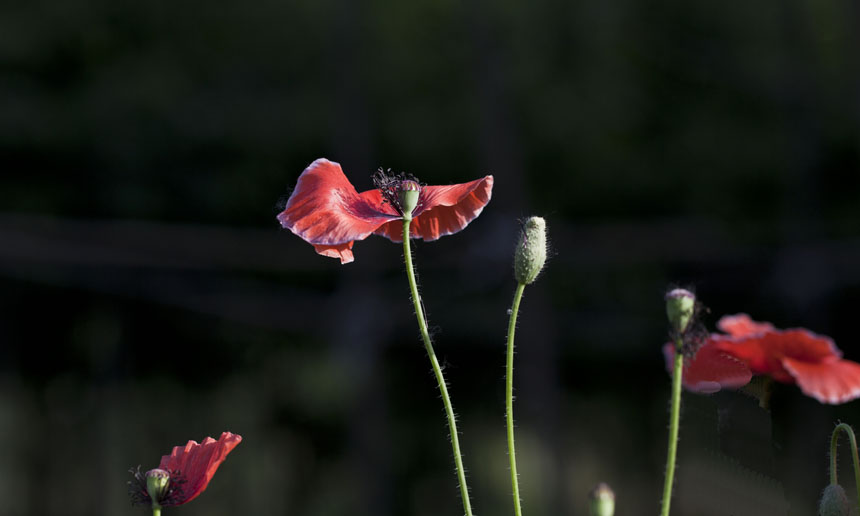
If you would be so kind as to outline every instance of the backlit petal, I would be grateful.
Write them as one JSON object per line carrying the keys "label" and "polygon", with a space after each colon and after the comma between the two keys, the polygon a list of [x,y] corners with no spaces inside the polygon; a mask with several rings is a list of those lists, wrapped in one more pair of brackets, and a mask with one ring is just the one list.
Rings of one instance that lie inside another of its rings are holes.
{"label": "backlit petal", "polygon": [[[704,393],[713,393],[725,388],[739,388],[749,383],[752,377],[752,372],[743,362],[722,351],[707,342],[698,351],[693,359],[685,361],[682,380],[685,389],[693,392]],[[672,373],[675,347],[672,343],[667,343],[663,349],[668,371]]]}
{"label": "backlit petal", "polygon": [[[426,186],[422,188],[418,206],[413,214],[413,220],[410,225],[410,234],[412,238],[420,238],[426,241],[431,241],[460,231],[476,218],[491,199],[494,180],[491,175],[480,179],[466,183],[442,186]],[[395,220],[380,227],[375,233],[386,237],[395,242],[402,242],[402,220]]]}
{"label": "backlit petal", "polygon": [[201,444],[191,440],[183,447],[178,446],[174,447],[171,454],[162,457],[159,468],[168,471],[172,476],[177,473],[184,482],[178,485],[182,495],[177,501],[172,501],[170,505],[180,505],[188,502],[195,498],[205,490],[214,474],[229,452],[241,442],[242,436],[228,432],[224,432],[217,441],[208,436]]}
{"label": "backlit petal", "polygon": [[753,321],[748,314],[741,313],[734,315],[728,315],[721,317],[716,326],[723,332],[735,337],[743,337],[771,331],[775,329],[770,323]]}
{"label": "backlit petal", "polygon": [[841,353],[835,346],[832,340],[827,337],[818,335],[804,329],[791,329],[789,330],[776,330],[743,338],[723,337],[712,337],[718,347],[722,350],[747,363],[754,374],[767,374],[782,382],[792,382],[793,378],[788,373],[783,366],[783,357],[808,362],[820,362],[842,357]]}
{"label": "backlit petal", "polygon": [[860,364],[847,360],[838,359],[822,362],[806,362],[786,357],[783,361],[785,369],[793,376],[801,390],[807,395],[816,399],[822,403],[833,404],[840,404],[860,397]]}
{"label": "backlit petal", "polygon": [[382,225],[399,217],[393,208],[383,203],[378,190],[372,190],[359,194],[347,179],[338,163],[322,158],[313,162],[301,175],[285,209],[277,216],[282,225],[306,241],[317,246],[323,246],[321,254],[340,258],[343,263],[348,263],[343,254],[332,254],[330,246],[338,247],[367,237]]}
{"label": "backlit petal", "polygon": [[342,265],[354,261],[354,256],[352,250],[351,251],[354,242],[351,241],[347,243],[336,245],[313,245],[317,253],[323,256],[340,259]]}

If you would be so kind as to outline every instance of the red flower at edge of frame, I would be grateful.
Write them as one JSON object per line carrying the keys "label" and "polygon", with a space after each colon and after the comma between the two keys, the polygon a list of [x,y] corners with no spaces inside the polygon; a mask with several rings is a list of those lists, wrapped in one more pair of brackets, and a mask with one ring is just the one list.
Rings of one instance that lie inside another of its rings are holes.
{"label": "red flower at edge of frame", "polygon": [[[352,248],[355,241],[364,239],[373,234],[384,236],[395,242],[402,242],[402,217],[395,207],[388,203],[379,188],[358,193],[344,174],[340,165],[321,157],[309,165],[300,176],[284,210],[277,217],[283,226],[312,245],[318,254],[340,259],[342,264],[354,261]],[[488,175],[481,179],[461,184],[442,186],[421,186],[418,203],[412,214],[413,218],[410,228],[410,237],[431,241],[460,231],[479,215],[491,198],[494,177]]]}
{"label": "red flower at edge of frame", "polygon": [[226,457],[242,440],[242,436],[229,432],[223,432],[217,441],[208,436],[201,444],[190,439],[184,447],[178,446],[174,447],[171,454],[162,457],[159,468],[171,472],[179,472],[185,481],[182,487],[182,498],[173,505],[180,505],[191,501],[204,491],[220,465]]}
{"label": "red flower at edge of frame", "polygon": [[[194,499],[204,491],[220,465],[226,457],[242,440],[242,436],[229,432],[223,432],[218,440],[208,437],[200,444],[190,439],[185,446],[176,446],[169,455],[162,456],[158,469],[169,476],[169,481],[162,497],[156,503],[163,507],[182,505]],[[133,504],[153,504],[147,491],[146,478],[138,471],[131,470],[136,480],[129,483]]]}
{"label": "red flower at edge of frame", "polygon": [[[716,325],[724,334],[711,334],[695,356],[687,362],[683,375],[684,387],[693,392],[712,393],[724,388],[736,388],[747,384],[753,375],[766,375],[782,383],[797,384],[803,393],[823,403],[840,404],[860,397],[860,364],[841,358],[842,354],[829,337],[819,335],[802,328],[778,330],[770,324],[753,321],[746,313],[722,317]],[[671,362],[674,347],[670,342],[663,347],[668,366]]]}

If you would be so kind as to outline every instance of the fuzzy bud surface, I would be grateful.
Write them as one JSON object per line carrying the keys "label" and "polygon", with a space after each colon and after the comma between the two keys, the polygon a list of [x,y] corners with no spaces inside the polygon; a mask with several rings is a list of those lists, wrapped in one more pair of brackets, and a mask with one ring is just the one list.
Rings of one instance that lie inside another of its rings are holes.
{"label": "fuzzy bud surface", "polygon": [[520,283],[526,285],[535,281],[545,264],[547,255],[546,224],[544,218],[532,216],[525,221],[516,249],[514,267],[516,280]]}
{"label": "fuzzy bud surface", "polygon": [[832,484],[827,486],[823,492],[819,507],[819,516],[848,516],[850,512],[849,502],[846,494],[843,488],[837,484]]}

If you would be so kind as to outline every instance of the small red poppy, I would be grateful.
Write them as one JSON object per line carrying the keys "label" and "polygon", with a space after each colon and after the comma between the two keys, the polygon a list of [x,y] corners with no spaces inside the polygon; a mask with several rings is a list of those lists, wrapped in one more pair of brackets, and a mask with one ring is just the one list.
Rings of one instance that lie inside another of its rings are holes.
{"label": "small red poppy", "polygon": [[[159,468],[148,471],[145,475],[132,469],[136,482],[129,482],[129,490],[133,504],[156,504],[160,506],[173,506],[185,504],[200,495],[206,488],[220,465],[226,457],[242,440],[242,436],[228,432],[223,432],[218,440],[208,437],[201,443],[191,440],[183,447],[179,446],[174,447],[171,454],[162,456]],[[147,477],[155,476],[166,480],[161,489],[151,497],[152,491],[147,489]]]}
{"label": "small red poppy", "polygon": [[[346,177],[338,163],[321,158],[309,165],[300,176],[284,210],[277,217],[283,226],[312,245],[318,254],[340,259],[342,264],[352,262],[354,258],[352,248],[355,241],[364,239],[373,234],[384,236],[395,242],[402,242],[402,212],[397,195],[400,185],[416,186],[414,179],[401,176],[388,177],[380,173],[375,179],[378,188],[358,193]],[[411,237],[431,241],[462,230],[479,215],[491,198],[494,177],[489,176],[467,183],[444,186],[421,186],[417,205],[412,212]]]}
{"label": "small red poppy", "polygon": [[[770,324],[753,321],[746,313],[722,317],[716,326],[726,334],[712,334],[685,368],[683,382],[687,389],[696,392],[715,392],[723,388],[735,388],[747,384],[753,375],[767,375],[777,381],[785,383],[796,383],[805,394],[823,403],[838,404],[860,397],[860,364],[841,358],[841,353],[830,338],[818,335],[802,328],[783,330],[776,329]],[[673,345],[668,344],[663,348],[667,361],[673,357]]]}

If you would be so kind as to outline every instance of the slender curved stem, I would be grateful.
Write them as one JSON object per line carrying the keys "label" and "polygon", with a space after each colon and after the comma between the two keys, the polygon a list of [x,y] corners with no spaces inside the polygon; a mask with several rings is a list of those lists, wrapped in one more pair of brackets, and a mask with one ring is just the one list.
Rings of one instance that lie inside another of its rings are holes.
{"label": "slender curved stem", "polygon": [[416,281],[412,262],[409,233],[410,220],[403,220],[403,244],[406,269],[415,311],[423,341],[437,381],[447,416],[451,442],[463,504],[466,516],[472,516],[470,500],[460,448],[455,416],[441,367],[433,349]]}
{"label": "slender curved stem", "polygon": [[840,423],[834,429],[832,434],[830,450],[830,483],[833,485],[837,484],[837,443],[840,430],[844,432],[848,437],[851,449],[858,500],[860,497],[860,459],[858,459],[858,448],[856,438],[853,429],[847,423]]}
{"label": "slender curved stem", "polygon": [[668,449],[662,505],[661,516],[668,516],[669,514],[676,458],[680,411],[680,403],[684,356],[681,352],[682,341],[679,336],[676,341],[671,398],[670,426],[669,431]]}
{"label": "slender curved stem", "polygon": [[511,310],[508,330],[507,347],[506,392],[507,437],[509,452],[510,470],[515,516],[522,516],[521,502],[519,494],[518,477],[516,461],[514,434],[513,405],[513,374],[514,352],[514,339],[519,306],[525,286],[525,283],[519,283],[516,289]]}

